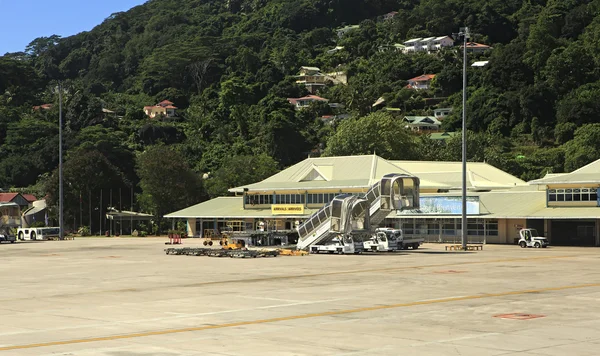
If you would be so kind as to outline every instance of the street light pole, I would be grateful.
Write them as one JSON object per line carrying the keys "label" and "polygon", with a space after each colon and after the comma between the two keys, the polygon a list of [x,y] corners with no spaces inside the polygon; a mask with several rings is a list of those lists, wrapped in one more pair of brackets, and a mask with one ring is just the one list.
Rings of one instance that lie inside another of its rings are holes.
{"label": "street light pole", "polygon": [[466,162],[467,158],[467,142],[466,115],[467,81],[467,43],[469,36],[469,31],[468,27],[460,28],[460,33],[463,37],[463,95],[462,104],[463,108],[462,117],[462,218],[461,222],[462,244],[462,249],[467,250],[467,194],[467,187],[466,183],[467,175],[467,166]]}
{"label": "street light pole", "polygon": [[62,130],[63,126],[62,113],[62,82],[60,81],[58,82],[59,96],[59,238],[64,239],[64,215],[63,197],[64,199],[63,190],[63,152],[62,154],[63,146],[63,142]]}

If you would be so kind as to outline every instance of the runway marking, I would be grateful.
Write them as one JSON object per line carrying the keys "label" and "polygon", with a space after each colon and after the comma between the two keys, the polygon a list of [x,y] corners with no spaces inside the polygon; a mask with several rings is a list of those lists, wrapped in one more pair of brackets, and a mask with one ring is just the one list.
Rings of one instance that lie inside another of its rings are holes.
{"label": "runway marking", "polygon": [[224,310],[211,312],[193,313],[184,313],[168,312],[164,314],[174,315],[172,316],[166,317],[119,321],[98,323],[92,324],[38,330],[34,330],[25,332],[20,332],[0,333],[0,336],[32,334],[51,331],[53,332],[66,330],[77,329],[102,327],[129,324],[143,323],[181,319],[232,313],[280,308],[285,307],[326,303],[348,300],[350,298],[333,298],[335,299],[330,299],[307,301],[302,302],[302,301],[291,302],[284,304],[279,304],[248,308]]}
{"label": "runway marking", "polygon": [[0,351],[6,351],[56,346],[69,345],[137,338],[199,331],[220,329],[244,326],[314,318],[329,316],[350,314],[364,312],[401,308],[407,307],[455,302],[460,301],[482,299],[515,295],[520,295],[534,293],[580,289],[594,287],[600,287],[600,283],[585,284],[534,289],[493,293],[488,293],[477,295],[444,298],[444,299],[418,301],[412,302],[393,304],[324,312],[295,315],[273,318],[218,324],[176,329],[171,329],[98,337],[66,340],[31,344],[4,346],[0,347]]}
{"label": "runway marking", "polygon": [[[564,255],[560,256],[541,256],[522,258],[516,258],[498,259],[482,261],[470,261],[450,263],[409,266],[380,268],[356,270],[339,271],[292,275],[286,275],[262,277],[243,279],[221,280],[175,285],[163,285],[154,287],[140,288],[124,288],[120,289],[92,291],[77,293],[68,293],[45,296],[35,296],[36,299],[45,298],[61,298],[97,294],[111,293],[138,292],[165,289],[208,286],[213,285],[262,282],[268,281],[287,280],[343,275],[363,273],[384,272],[419,269],[426,268],[434,268],[454,266],[476,265],[481,264],[508,262],[523,262],[560,259],[579,257],[579,255]],[[0,302],[9,302],[14,300],[8,299],[6,300],[0,300]]]}

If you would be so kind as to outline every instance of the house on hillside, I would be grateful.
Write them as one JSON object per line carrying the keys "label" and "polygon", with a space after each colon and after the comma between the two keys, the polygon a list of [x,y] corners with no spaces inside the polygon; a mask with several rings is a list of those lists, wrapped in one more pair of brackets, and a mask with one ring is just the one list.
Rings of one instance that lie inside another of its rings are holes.
{"label": "house on hillside", "polygon": [[334,48],[326,51],[327,54],[331,54],[335,53],[344,49],[344,46],[337,46]]}
{"label": "house on hillside", "polygon": [[317,90],[321,88],[327,84],[328,81],[335,85],[340,84],[347,84],[347,77],[346,73],[342,71],[327,73],[322,73],[319,67],[301,66],[299,73],[296,77],[297,78],[296,83],[299,84],[304,85],[311,94],[315,94]]}
{"label": "house on hillside", "polygon": [[406,128],[408,128],[416,132],[423,133],[438,132],[441,126],[441,122],[436,118],[432,116],[405,116],[403,120],[406,124]]}
{"label": "house on hillside", "polygon": [[437,37],[432,41],[431,46],[429,49],[430,53],[432,51],[436,51],[441,50],[445,48],[449,48],[454,46],[454,39],[449,36],[439,36],[441,37]]}
{"label": "house on hillside", "polygon": [[316,102],[327,102],[330,100],[314,95],[307,95],[307,96],[299,98],[289,98],[287,99],[290,104],[294,105],[295,109],[298,110],[308,107],[311,103]]}
{"label": "house on hillside", "polygon": [[414,38],[404,42],[404,53],[424,52],[431,53],[447,48],[454,46],[454,41],[451,37],[447,36],[440,36],[438,37]]}
{"label": "house on hillside", "polygon": [[405,48],[406,48],[405,45],[397,43],[393,43],[395,44],[387,44],[379,46],[378,49],[379,52],[393,51],[398,52],[404,52]]}
{"label": "house on hillside", "polygon": [[336,30],[336,31],[338,38],[342,38],[344,35],[350,31],[355,30],[360,28],[360,26],[358,25],[350,25],[342,28]]}
{"label": "house on hillside", "polygon": [[[467,42],[467,52],[470,53],[484,53],[492,49],[493,48],[487,45],[474,42]],[[462,49],[463,47],[464,46],[459,47]]]}
{"label": "house on hillside", "polygon": [[301,66],[299,74],[295,83],[304,85],[311,94],[315,94],[317,90],[325,85],[326,81],[326,75],[322,74],[320,68],[307,66]]}
{"label": "house on hillside", "polygon": [[451,114],[453,110],[452,108],[439,108],[434,110],[434,115],[438,120],[442,120],[447,116]]}
{"label": "house on hillside", "polygon": [[33,106],[32,110],[33,109],[35,111],[45,110],[49,110],[52,109],[53,105],[54,104],[44,104],[37,106]]}
{"label": "house on hillside", "polygon": [[406,88],[410,89],[421,90],[427,90],[431,88],[431,83],[433,79],[434,79],[436,75],[434,74],[423,74],[423,75],[413,78],[409,79]]}
{"label": "house on hillside", "polygon": [[393,19],[398,13],[397,11],[392,11],[388,13],[387,13],[382,16],[383,20],[386,21]]}
{"label": "house on hillside", "polygon": [[164,100],[159,103],[153,106],[145,106],[144,109],[145,114],[151,118],[162,117],[176,117],[177,113],[176,111],[178,108],[174,106],[174,103],[168,100]]}
{"label": "house on hillside", "polygon": [[422,38],[414,38],[406,41],[402,44],[406,47],[404,49],[404,53],[418,52],[423,51],[421,39],[422,41]]}

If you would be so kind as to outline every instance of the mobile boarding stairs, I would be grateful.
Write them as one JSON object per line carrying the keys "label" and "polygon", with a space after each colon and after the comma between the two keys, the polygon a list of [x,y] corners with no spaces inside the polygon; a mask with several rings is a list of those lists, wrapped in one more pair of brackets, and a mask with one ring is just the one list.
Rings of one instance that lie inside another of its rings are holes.
{"label": "mobile boarding stairs", "polygon": [[308,249],[312,251],[332,249],[336,252],[344,253],[359,252],[363,250],[363,240],[370,238],[372,233],[371,229],[381,223],[389,214],[393,210],[419,209],[419,186],[420,182],[418,178],[404,174],[387,174],[370,188],[363,198],[349,194],[340,194],[312,215],[298,227],[299,238],[296,249]]}

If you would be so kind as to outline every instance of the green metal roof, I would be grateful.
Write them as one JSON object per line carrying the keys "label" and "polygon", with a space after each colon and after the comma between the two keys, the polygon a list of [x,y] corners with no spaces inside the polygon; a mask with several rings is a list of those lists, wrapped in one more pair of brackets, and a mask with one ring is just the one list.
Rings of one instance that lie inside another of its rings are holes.
{"label": "green metal roof", "polygon": [[[243,197],[219,197],[166,215],[164,216],[167,218],[223,218],[229,219],[236,218],[270,218],[274,217],[270,209],[243,209]],[[304,208],[305,215],[275,215],[279,218],[304,218],[310,216],[319,209],[310,209]]]}

